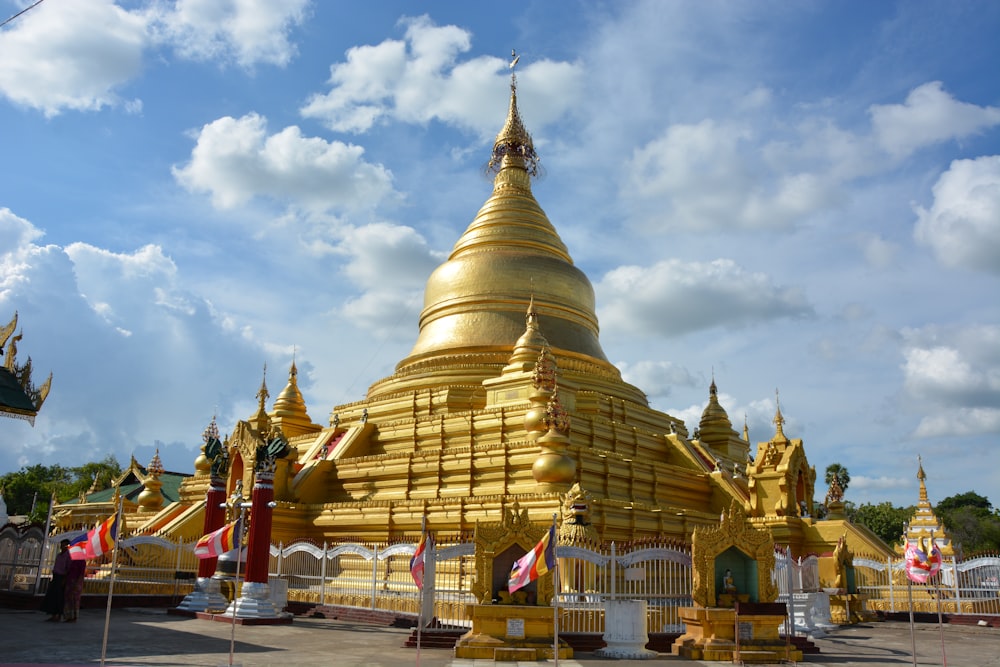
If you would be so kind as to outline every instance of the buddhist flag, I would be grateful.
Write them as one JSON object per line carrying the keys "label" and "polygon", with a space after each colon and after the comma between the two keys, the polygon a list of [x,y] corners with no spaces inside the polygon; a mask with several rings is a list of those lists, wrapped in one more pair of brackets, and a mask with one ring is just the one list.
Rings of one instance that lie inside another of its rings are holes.
{"label": "buddhist flag", "polygon": [[509,577],[508,590],[512,593],[554,569],[556,561],[555,550],[555,525],[553,524],[539,543],[531,550],[514,563]]}
{"label": "buddhist flag", "polygon": [[117,513],[89,531],[86,535],[75,538],[71,543],[69,550],[72,559],[77,560],[95,559],[106,553],[111,552],[115,547],[118,534],[118,515]]}
{"label": "buddhist flag", "polygon": [[219,529],[200,538],[196,544],[194,552],[199,559],[217,557],[233,549],[239,543],[241,530],[239,518],[237,520]]}
{"label": "buddhist flag", "polygon": [[428,544],[427,533],[423,531],[421,538],[411,559],[410,564],[410,569],[411,575],[418,588],[422,590],[426,560],[426,552]]}

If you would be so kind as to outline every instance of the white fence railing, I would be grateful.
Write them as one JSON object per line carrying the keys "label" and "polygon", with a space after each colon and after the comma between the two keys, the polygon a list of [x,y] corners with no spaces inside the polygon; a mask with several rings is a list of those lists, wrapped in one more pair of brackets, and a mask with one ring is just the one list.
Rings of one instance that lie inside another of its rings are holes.
{"label": "white fence railing", "polygon": [[975,615],[1000,615],[1000,556],[988,555],[960,561],[949,558],[943,560],[941,570],[925,584],[912,584],[905,574],[903,558],[890,558],[883,561],[869,558],[854,558],[853,565],[858,592],[864,596],[867,608],[871,610],[891,613],[908,611],[912,608],[914,612]]}

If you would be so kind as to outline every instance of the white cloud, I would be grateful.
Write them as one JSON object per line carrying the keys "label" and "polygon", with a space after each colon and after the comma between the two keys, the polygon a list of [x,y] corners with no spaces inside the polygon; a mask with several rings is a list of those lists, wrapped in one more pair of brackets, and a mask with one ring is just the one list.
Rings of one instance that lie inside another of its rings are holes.
{"label": "white cloud", "polygon": [[671,337],[714,327],[736,328],[778,318],[811,316],[812,308],[797,289],[775,286],[766,275],[747,271],[730,260],[720,259],[707,263],[672,260],[661,261],[651,267],[623,266],[608,272],[595,287],[599,304],[604,304],[600,313],[602,328],[640,334]]}
{"label": "white cloud", "polygon": [[173,7],[161,8],[155,12],[159,38],[171,44],[182,57],[198,61],[210,61],[224,64],[231,62],[245,68],[250,68],[259,63],[281,66],[287,65],[296,54],[296,47],[290,40],[291,31],[304,23],[308,16],[307,8],[309,0],[284,0],[277,2],[270,0],[178,0]]}
{"label": "white cloud", "polygon": [[266,119],[256,114],[249,114],[240,118],[224,117],[207,124],[198,132],[196,145],[187,164],[173,169],[176,180],[191,192],[210,192],[214,206],[224,209],[240,206],[257,196],[269,197],[279,201],[290,202],[314,211],[372,209],[393,193],[391,173],[381,165],[369,163],[363,159],[364,149],[359,146],[302,135],[298,127],[290,126],[273,135],[267,135]]}
{"label": "white cloud", "polygon": [[161,441],[162,453],[190,468],[199,431],[190,426],[201,414],[206,424],[214,407],[223,423],[247,416],[250,410],[234,413],[258,375],[262,356],[260,345],[241,336],[238,329],[227,325],[205,300],[183,288],[177,267],[158,246],[148,245],[133,252],[117,253],[90,244],[76,243],[66,247],[34,245],[42,231],[5,210],[0,211],[0,232],[17,227],[17,246],[0,245],[0,312],[19,310],[24,336],[19,353],[32,356],[36,381],[42,381],[50,370],[54,376],[51,393],[33,429],[6,438],[0,457],[1,468],[12,469],[26,463],[75,465],[113,454],[122,462],[140,447],[150,450],[136,456],[147,462],[155,441]]}
{"label": "white cloud", "polygon": [[930,437],[948,435],[968,435],[1000,432],[1000,325],[981,325],[961,328],[928,327],[924,329],[904,331],[903,365],[904,381],[903,388],[912,411],[922,416],[913,434],[917,437]]}
{"label": "white cloud", "polygon": [[412,228],[384,223],[378,223],[351,230],[346,233],[341,248],[352,257],[344,269],[345,274],[357,285],[368,288],[380,287],[387,288],[417,288],[422,290],[423,282],[443,258],[431,252],[424,238]]}
{"label": "white cloud", "polygon": [[[43,111],[46,116],[55,116],[65,110],[91,111],[124,103],[115,91],[137,76],[141,70],[143,49],[147,41],[147,20],[141,13],[126,11],[109,0],[89,0],[85,2],[47,2],[33,9],[0,33],[0,92],[16,104]],[[139,102],[126,102],[133,111]]]}
{"label": "white cloud", "polygon": [[945,91],[940,80],[924,84],[912,90],[903,104],[873,105],[869,110],[876,142],[896,159],[906,157],[922,147],[947,140],[964,138],[1000,123],[1000,107],[982,107],[972,104],[958,101]]}
{"label": "white cloud", "polygon": [[[499,129],[498,109],[505,109],[505,87],[497,81],[509,77],[506,60],[484,56],[460,62],[459,57],[471,48],[471,33],[454,25],[437,26],[426,16],[401,20],[406,29],[403,40],[385,40],[379,44],[353,47],[347,51],[345,62],[331,66],[330,92],[313,96],[301,110],[303,117],[319,119],[336,132],[365,132],[381,121],[390,119],[408,123],[423,124],[436,120],[486,135]],[[539,59],[518,69],[520,99],[527,100],[521,109],[532,127],[538,128],[560,117],[573,107],[582,93],[582,70],[576,65]]]}
{"label": "white cloud", "polygon": [[860,241],[864,256],[868,264],[876,268],[883,269],[887,268],[892,265],[895,258],[899,250],[898,245],[887,240],[881,236],[873,235],[864,235]]}
{"label": "white cloud", "polygon": [[649,228],[701,230],[733,227],[750,228],[781,228],[800,222],[808,214],[833,202],[835,198],[829,182],[822,176],[805,171],[790,171],[772,168],[761,160],[760,140],[749,126],[707,119],[695,124],[679,124],[668,127],[660,136],[635,150],[625,169],[622,194],[631,199],[635,213]]}
{"label": "white cloud", "polygon": [[634,363],[620,362],[616,364],[626,381],[640,388],[650,397],[665,397],[670,395],[673,388],[680,386],[685,387],[695,387],[698,383],[697,378],[691,374],[688,369],[668,361],[651,361],[645,360]]}
{"label": "white cloud", "polygon": [[949,267],[965,267],[1000,274],[1000,155],[953,161],[948,170],[943,173],[933,187],[934,201],[930,208],[915,207],[917,218],[915,236],[918,241],[931,247],[940,261]]}

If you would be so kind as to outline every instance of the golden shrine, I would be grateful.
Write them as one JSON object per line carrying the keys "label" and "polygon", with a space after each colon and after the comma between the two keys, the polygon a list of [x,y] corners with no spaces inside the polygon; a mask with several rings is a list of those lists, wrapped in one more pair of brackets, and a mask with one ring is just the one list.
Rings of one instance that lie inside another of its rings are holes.
{"label": "golden shrine", "polygon": [[682,608],[679,613],[687,631],[673,643],[673,653],[687,659],[732,662],[739,659],[745,662],[776,662],[782,659],[801,661],[801,651],[790,647],[779,636],[779,626],[784,622],[787,612],[784,605],[773,604],[779,595],[771,576],[775,564],[774,543],[769,531],[757,529],[750,525],[741,507],[735,501],[728,512],[724,512],[717,527],[696,527],[692,539],[693,582],[693,607]]}
{"label": "golden shrine", "polygon": [[[695,529],[714,527],[734,502],[743,520],[799,556],[815,554],[828,559],[842,535],[875,554],[887,551],[879,539],[843,520],[818,521],[813,517],[814,467],[809,464],[802,441],[785,436],[780,406],[776,412],[774,437],[751,448],[748,432],[737,433],[719,401],[714,377],[697,431],[690,435],[682,420],[652,408],[641,389],[626,382],[601,349],[593,289],[531,191],[531,178],[538,170],[538,156],[518,111],[516,86],[513,80],[507,117],[492,149],[493,190],[444,261],[428,279],[416,342],[391,375],[373,383],[362,400],[333,407],[327,424],[314,422],[298,388],[295,362],[270,410],[266,376],[257,393],[258,408],[223,440],[230,461],[226,494],[240,481],[251,489],[258,448],[280,432],[290,445],[275,469],[272,542],[418,539],[424,516],[429,531],[454,534],[502,519],[517,503],[520,518],[545,526],[553,514],[574,515],[563,506],[569,490],[587,498],[587,531],[589,539],[624,541],[655,535],[690,542]],[[211,463],[203,454],[195,462],[195,475],[182,482],[177,499],[151,514],[134,511],[128,525],[190,540],[201,536]],[[84,504],[60,514],[59,528],[75,528]]]}

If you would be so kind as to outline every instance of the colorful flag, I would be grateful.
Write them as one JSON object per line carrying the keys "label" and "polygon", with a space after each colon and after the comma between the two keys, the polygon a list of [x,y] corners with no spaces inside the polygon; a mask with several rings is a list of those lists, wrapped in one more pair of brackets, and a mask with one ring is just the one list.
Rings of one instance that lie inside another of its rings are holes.
{"label": "colorful flag", "polygon": [[95,559],[106,553],[110,552],[115,548],[118,534],[118,515],[117,513],[89,531],[86,535],[75,538],[71,543],[69,550],[72,559],[77,560]]}
{"label": "colorful flag", "polygon": [[537,545],[514,563],[509,578],[508,589],[511,594],[555,568],[555,526],[554,523]]}
{"label": "colorful flag", "polygon": [[924,549],[923,540],[914,545],[908,545],[905,551],[905,570],[909,579],[916,583],[924,583],[940,571],[943,558],[941,551],[933,541],[929,556]]}
{"label": "colorful flag", "polygon": [[419,590],[423,588],[424,571],[426,562],[427,535],[424,531],[410,562],[410,573]]}
{"label": "colorful flag", "polygon": [[240,535],[240,519],[237,520],[219,529],[200,538],[196,544],[194,552],[197,557],[202,559],[206,558],[217,557],[233,549],[239,543]]}

